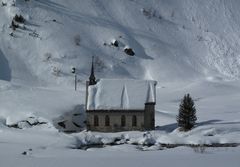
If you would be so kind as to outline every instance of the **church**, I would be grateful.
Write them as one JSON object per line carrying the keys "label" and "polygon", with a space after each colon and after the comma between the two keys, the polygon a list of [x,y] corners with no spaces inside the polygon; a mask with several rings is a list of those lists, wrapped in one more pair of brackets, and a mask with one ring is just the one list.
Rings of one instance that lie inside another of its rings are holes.
{"label": "church", "polygon": [[110,132],[129,131],[138,130],[142,131],[147,130],[153,130],[155,126],[155,115],[156,93],[156,88],[157,82],[149,80],[122,79],[101,79],[97,81],[94,74],[94,63],[92,62],[91,74],[88,81],[86,83],[86,100],[85,104],[86,108],[86,117],[87,130],[105,132]]}

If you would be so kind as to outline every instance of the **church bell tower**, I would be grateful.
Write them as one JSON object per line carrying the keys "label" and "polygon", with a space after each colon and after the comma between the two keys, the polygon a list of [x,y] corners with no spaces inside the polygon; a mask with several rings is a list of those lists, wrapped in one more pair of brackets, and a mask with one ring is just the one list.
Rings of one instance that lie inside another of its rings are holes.
{"label": "church bell tower", "polygon": [[96,79],[94,73],[94,55],[92,58],[92,62],[91,73],[89,79],[89,85],[95,85],[96,83]]}

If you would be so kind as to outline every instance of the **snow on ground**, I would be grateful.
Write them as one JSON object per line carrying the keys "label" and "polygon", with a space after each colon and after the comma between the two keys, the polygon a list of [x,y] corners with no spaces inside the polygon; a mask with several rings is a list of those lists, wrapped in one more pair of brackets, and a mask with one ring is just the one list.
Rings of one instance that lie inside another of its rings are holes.
{"label": "snow on ground", "polygon": [[49,120],[49,121],[74,109],[74,107],[78,106],[84,102],[83,99],[84,96],[82,92],[76,92],[70,89],[59,90],[40,87],[36,88],[37,87],[29,87],[11,84],[5,82],[1,82],[0,81],[1,85],[0,89],[1,93],[0,99],[1,103],[0,113],[0,117],[5,118],[9,123],[19,121],[28,117],[41,117]]}
{"label": "snow on ground", "polygon": [[28,148],[21,146],[10,145],[6,145],[0,148],[5,150],[10,149],[10,151],[2,155],[1,156],[1,164],[7,167],[14,166],[24,167],[27,166],[44,166],[48,167],[57,166],[61,167],[70,166],[74,166],[78,165],[91,167],[94,166],[114,166],[118,167],[127,166],[137,166],[142,167],[146,166],[153,167],[163,165],[167,167],[183,165],[187,167],[194,166],[198,167],[205,166],[214,166],[223,167],[227,166],[238,167],[239,165],[239,148],[235,149],[229,148],[221,148],[207,149],[205,154],[196,153],[190,148],[185,148],[183,147],[171,150],[139,152],[132,151],[132,148],[128,146],[128,147],[121,146],[113,148],[114,147],[109,148],[86,151],[75,150],[55,149],[50,148],[50,149],[41,148],[32,150],[30,156],[19,155],[19,152]]}
{"label": "snow on ground", "polygon": [[[21,100],[19,95],[27,93],[23,88],[6,84],[1,87],[1,91],[16,103],[12,108],[17,113],[22,110],[29,111],[37,111],[26,115],[37,116],[47,119],[49,123],[28,128],[20,129],[10,128],[6,127],[4,114],[1,116],[0,141],[1,149],[0,153],[1,164],[8,166],[14,166],[15,163],[19,166],[32,166],[36,164],[40,166],[67,166],[65,165],[74,166],[79,163],[89,166],[128,166],[132,165],[145,166],[154,166],[162,164],[166,166],[180,165],[191,166],[196,163],[196,166],[226,166],[237,167],[239,164],[240,147],[230,147],[216,148],[210,147],[198,148],[180,147],[169,149],[160,146],[163,144],[192,144],[233,143],[240,143],[240,120],[238,107],[238,102],[240,98],[240,93],[235,91],[239,88],[239,82],[196,82],[189,85],[179,83],[177,86],[172,84],[163,85],[159,85],[157,92],[156,130],[148,133],[140,132],[100,133],[82,131],[84,132],[70,134],[60,133],[58,129],[52,125],[54,118],[67,111],[72,110],[74,106],[78,104],[76,98],[82,99],[81,94],[85,93],[82,91],[76,92],[69,90],[67,91],[55,90],[50,91],[44,88],[32,89],[32,93],[25,95],[25,100]],[[177,131],[176,119],[178,104],[183,95],[188,92],[192,94],[195,100],[197,109],[198,123],[196,127],[192,131],[185,133]],[[112,143],[117,139],[119,144],[126,143],[122,145],[108,146],[101,148],[86,148],[86,150],[76,149],[88,144],[107,144]],[[59,101],[58,105],[49,104],[38,104],[38,108],[33,102],[38,100],[42,103],[50,99],[46,97],[55,97],[53,101]],[[2,102],[5,98],[1,97],[1,106],[8,107],[6,102]],[[52,109],[44,112],[38,112],[39,108],[44,110],[45,107]],[[22,118],[13,114],[9,115],[13,121],[15,117]],[[230,112],[226,112],[229,106],[234,106]],[[154,144],[150,147],[144,146],[140,146],[143,144]],[[63,104],[68,100],[69,106]],[[63,92],[65,96],[60,96]],[[191,162],[186,160],[191,158]],[[30,102],[29,106],[25,104]],[[38,93],[38,98],[35,99]],[[139,146],[134,144],[141,144]],[[45,100],[37,99],[41,98]]]}
{"label": "snow on ground", "polygon": [[[225,1],[171,0],[114,0],[110,1],[96,0],[32,0],[28,1],[16,0],[15,6],[10,1],[2,0],[8,4],[0,7],[0,165],[5,167],[12,166],[74,166],[78,165],[89,166],[201,166],[224,166],[238,167],[240,163],[240,147],[230,148],[199,148],[179,147],[171,149],[162,148],[161,144],[200,144],[223,143],[240,143],[240,77],[239,40],[240,14],[238,8],[240,4],[238,0]],[[89,77],[91,58],[95,55],[96,78],[121,78],[157,80],[156,130],[145,134],[141,132],[101,133],[82,131],[84,127],[85,80]],[[191,93],[196,103],[198,121],[196,127],[191,132],[183,133],[177,131],[176,117],[179,103],[185,93]],[[13,32],[9,26],[15,14],[22,14],[26,20],[25,29],[21,23],[20,28]],[[112,143],[116,139],[124,145],[107,146],[103,148],[89,148],[85,150],[75,149],[86,144]],[[76,72],[78,76],[78,91],[74,91],[74,77],[71,73],[72,67],[76,67]],[[135,55],[130,57],[124,50],[127,46],[134,51]],[[154,144],[150,147],[138,146],[133,144]],[[76,131],[80,133],[67,134],[61,131]],[[111,45],[112,41],[118,41],[118,47]]]}

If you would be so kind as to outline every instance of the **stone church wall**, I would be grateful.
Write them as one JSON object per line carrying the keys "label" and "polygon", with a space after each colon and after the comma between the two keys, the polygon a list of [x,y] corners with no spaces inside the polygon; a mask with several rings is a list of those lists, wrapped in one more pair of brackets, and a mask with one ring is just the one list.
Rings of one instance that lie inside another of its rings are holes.
{"label": "stone church wall", "polygon": [[[138,130],[144,130],[144,111],[120,111],[122,110],[116,111],[104,111],[100,110],[102,111],[87,111],[87,129],[90,130],[94,131],[111,132],[125,131]],[[126,120],[125,123],[125,127],[121,126],[121,116],[124,115],[125,115]],[[105,126],[105,119],[106,115],[108,115],[110,119],[109,124],[109,126]],[[136,124],[137,122],[136,126],[132,126],[132,117],[135,115],[137,119]],[[98,126],[94,126],[94,116],[98,116]]]}

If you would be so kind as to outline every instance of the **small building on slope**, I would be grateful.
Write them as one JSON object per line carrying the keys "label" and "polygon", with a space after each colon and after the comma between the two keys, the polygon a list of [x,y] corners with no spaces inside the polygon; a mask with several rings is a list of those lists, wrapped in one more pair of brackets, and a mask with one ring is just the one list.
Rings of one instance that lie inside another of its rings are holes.
{"label": "small building on slope", "polygon": [[91,75],[89,79],[86,86],[86,105],[87,125],[87,129],[92,131],[113,132],[123,131],[140,130],[153,130],[155,126],[155,115],[156,93],[156,81],[143,80],[123,79],[101,79],[97,82],[95,81],[94,70],[93,65]]}

